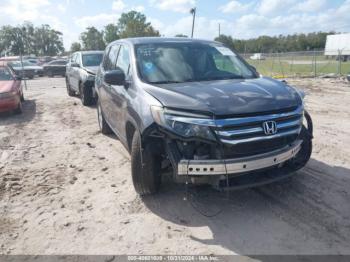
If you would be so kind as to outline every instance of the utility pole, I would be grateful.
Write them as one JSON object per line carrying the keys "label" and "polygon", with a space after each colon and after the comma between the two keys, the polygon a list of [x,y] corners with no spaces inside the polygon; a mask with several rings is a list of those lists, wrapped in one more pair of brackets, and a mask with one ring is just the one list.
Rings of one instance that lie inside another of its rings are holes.
{"label": "utility pole", "polygon": [[219,30],[219,36],[218,34],[219,38],[221,34],[221,26],[219,22],[218,26]]}
{"label": "utility pole", "polygon": [[192,38],[193,38],[194,30],[195,20],[196,12],[196,8],[195,7],[191,9],[190,12],[193,16],[192,28],[191,37]]}

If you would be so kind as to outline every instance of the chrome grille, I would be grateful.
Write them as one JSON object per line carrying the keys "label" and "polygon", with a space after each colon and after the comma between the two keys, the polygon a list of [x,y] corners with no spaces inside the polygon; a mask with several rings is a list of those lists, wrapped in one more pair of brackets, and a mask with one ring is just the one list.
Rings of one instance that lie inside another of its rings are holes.
{"label": "chrome grille", "polygon": [[[301,106],[292,111],[283,113],[273,114],[258,116],[223,119],[216,120],[216,126],[214,129],[217,136],[224,143],[234,145],[244,143],[269,140],[289,136],[298,135],[300,132],[302,127],[303,113],[303,107]],[[267,121],[276,121],[277,131],[274,135],[266,135],[263,128],[263,123]]]}

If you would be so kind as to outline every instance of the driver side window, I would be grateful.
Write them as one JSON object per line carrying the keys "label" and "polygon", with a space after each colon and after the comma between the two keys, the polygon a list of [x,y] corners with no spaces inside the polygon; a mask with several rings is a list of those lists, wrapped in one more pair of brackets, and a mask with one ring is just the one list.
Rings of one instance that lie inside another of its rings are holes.
{"label": "driver side window", "polygon": [[119,50],[120,45],[115,45],[111,46],[107,55],[106,55],[103,67],[104,70],[107,71],[114,70],[116,67],[116,62]]}
{"label": "driver side window", "polygon": [[214,55],[214,61],[217,68],[217,69],[235,74],[240,74],[240,71],[236,68],[234,67],[232,62],[228,56],[218,55]]}
{"label": "driver side window", "polygon": [[122,45],[120,49],[117,61],[117,67],[118,67],[123,70],[123,71],[126,77],[127,76],[129,75],[130,64],[129,49],[126,45]]}

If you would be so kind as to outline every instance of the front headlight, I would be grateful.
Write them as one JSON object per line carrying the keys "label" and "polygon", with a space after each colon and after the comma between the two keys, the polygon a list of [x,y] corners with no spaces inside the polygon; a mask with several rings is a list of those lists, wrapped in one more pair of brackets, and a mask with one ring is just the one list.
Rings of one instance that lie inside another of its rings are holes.
{"label": "front headlight", "polygon": [[209,126],[213,124],[213,120],[207,117],[207,116],[178,111],[170,110],[160,107],[156,106],[152,106],[151,110],[153,118],[157,124],[179,135],[187,138],[196,137],[212,140],[216,140],[214,135]]}

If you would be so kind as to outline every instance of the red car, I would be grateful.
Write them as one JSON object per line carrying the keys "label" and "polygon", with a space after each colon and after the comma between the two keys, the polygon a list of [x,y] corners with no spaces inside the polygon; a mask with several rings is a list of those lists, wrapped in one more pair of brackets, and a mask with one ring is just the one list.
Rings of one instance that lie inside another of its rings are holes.
{"label": "red car", "polygon": [[22,113],[22,101],[24,100],[23,91],[21,83],[21,79],[15,75],[13,71],[6,66],[0,66],[0,112],[11,111],[13,110],[16,114]]}

